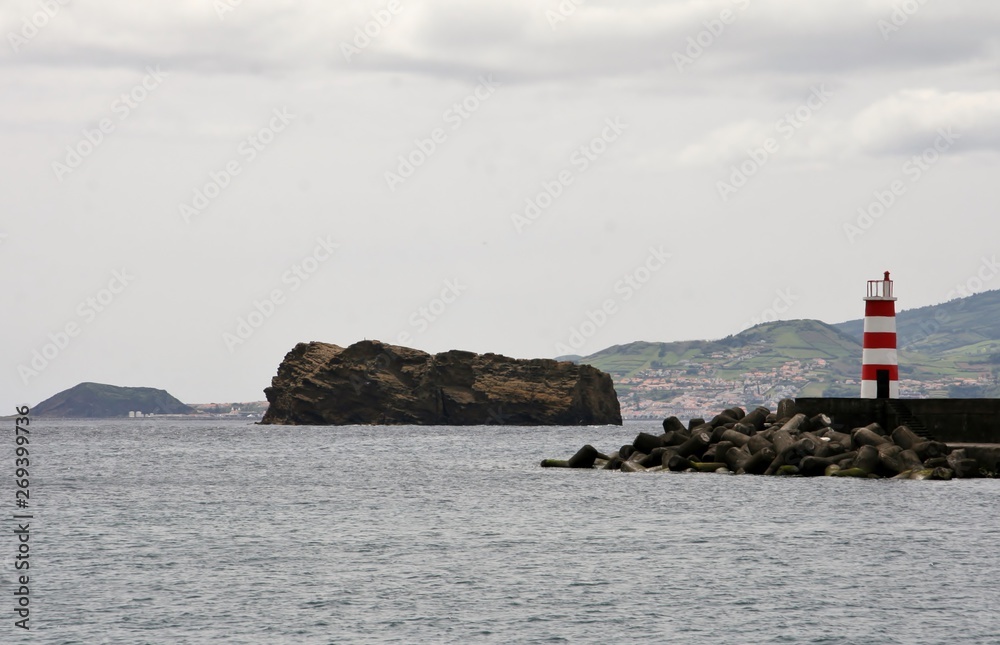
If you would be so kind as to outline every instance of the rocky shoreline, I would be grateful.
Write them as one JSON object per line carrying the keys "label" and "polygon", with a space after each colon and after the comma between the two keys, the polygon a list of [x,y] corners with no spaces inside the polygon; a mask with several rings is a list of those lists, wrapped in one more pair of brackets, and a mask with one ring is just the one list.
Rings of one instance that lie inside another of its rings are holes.
{"label": "rocky shoreline", "polygon": [[544,459],[541,467],[590,468],[626,472],[702,472],[790,476],[831,476],[838,477],[948,480],[956,478],[995,477],[996,473],[961,450],[919,435],[904,424],[889,432],[876,423],[851,429],[835,427],[830,416],[822,413],[809,416],[796,412],[794,399],[780,401],[776,412],[760,406],[748,413],[740,407],[727,408],[710,420],[695,417],[686,425],[675,416],[663,420],[663,434],[640,432],[632,443],[606,455],[588,443],[567,460]]}

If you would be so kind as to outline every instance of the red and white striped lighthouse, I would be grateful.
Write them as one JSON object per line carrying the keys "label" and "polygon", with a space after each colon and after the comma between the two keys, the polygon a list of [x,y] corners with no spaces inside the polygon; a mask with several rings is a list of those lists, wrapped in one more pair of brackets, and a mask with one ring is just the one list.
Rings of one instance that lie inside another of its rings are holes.
{"label": "red and white striped lighthouse", "polygon": [[897,344],[895,310],[896,299],[893,295],[893,283],[890,279],[890,273],[886,271],[882,280],[868,280],[864,325],[861,398],[899,398]]}

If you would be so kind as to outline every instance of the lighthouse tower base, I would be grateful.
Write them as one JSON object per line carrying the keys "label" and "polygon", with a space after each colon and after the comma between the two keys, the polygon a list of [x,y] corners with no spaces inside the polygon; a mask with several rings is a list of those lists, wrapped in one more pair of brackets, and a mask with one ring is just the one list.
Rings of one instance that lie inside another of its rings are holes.
{"label": "lighthouse tower base", "polygon": [[898,378],[892,378],[890,370],[878,370],[873,379],[869,380],[863,380],[861,387],[861,399],[883,399],[888,398],[895,399],[899,399],[899,389]]}

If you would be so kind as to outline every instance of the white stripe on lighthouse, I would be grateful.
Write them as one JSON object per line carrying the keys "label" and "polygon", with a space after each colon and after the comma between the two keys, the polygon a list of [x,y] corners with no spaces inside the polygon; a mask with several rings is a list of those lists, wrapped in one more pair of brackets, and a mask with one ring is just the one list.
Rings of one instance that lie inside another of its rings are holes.
{"label": "white stripe on lighthouse", "polygon": [[873,316],[864,318],[864,331],[875,333],[891,333],[896,332],[896,324],[895,317],[881,316],[875,317]]}
{"label": "white stripe on lighthouse", "polygon": [[897,365],[897,349],[863,349],[862,365]]}

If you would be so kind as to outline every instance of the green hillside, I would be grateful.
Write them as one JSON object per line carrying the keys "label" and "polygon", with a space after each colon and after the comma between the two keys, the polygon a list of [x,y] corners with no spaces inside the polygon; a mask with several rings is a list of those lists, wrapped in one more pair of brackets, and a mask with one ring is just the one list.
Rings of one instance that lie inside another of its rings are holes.
{"label": "green hillside", "polygon": [[[622,375],[630,375],[640,370],[665,366],[673,366],[683,362],[711,360],[721,369],[736,372],[747,368],[775,364],[791,359],[825,358],[832,360],[860,360],[860,342],[830,325],[810,319],[764,323],[733,336],[714,341],[684,341],[663,343],[642,341],[610,347],[583,358],[588,363],[611,373]],[[756,348],[754,358],[722,360],[723,355],[740,348]]]}
{"label": "green hillside", "polygon": [[[784,396],[858,396],[863,334],[861,319],[833,325],[813,320],[767,322],[726,338],[714,341],[638,342],[610,347],[585,357],[563,357],[592,365],[612,374],[625,412],[639,416],[660,414],[675,409],[712,409],[720,404],[766,404]],[[939,305],[906,311],[898,315],[901,396],[908,398],[941,397],[1000,397],[1000,291],[993,291]]]}
{"label": "green hillside", "polygon": [[139,411],[145,414],[188,414],[194,412],[192,408],[182,403],[164,390],[144,387],[123,387],[85,382],[59,393],[40,403],[31,409],[32,415],[42,417],[93,418],[127,417],[130,411]]}
{"label": "green hillside", "polygon": [[703,376],[728,380],[745,380],[748,374],[780,370],[791,362],[807,363],[821,360],[824,364],[806,372],[812,377],[811,391],[818,396],[828,385],[860,374],[861,345],[851,337],[830,325],[815,320],[794,320],[760,324],[737,335],[714,341],[686,341],[666,343],[638,342],[610,347],[580,360],[612,374],[620,393],[631,389],[625,381],[665,370],[675,372],[679,370],[690,377]]}
{"label": "green hillside", "polygon": [[[929,354],[934,354],[965,348],[968,353],[977,354],[991,351],[989,347],[1000,347],[1000,290],[993,290],[954,300],[941,304],[897,312],[897,331],[899,347]],[[860,342],[863,334],[863,318],[840,323],[834,326]]]}

